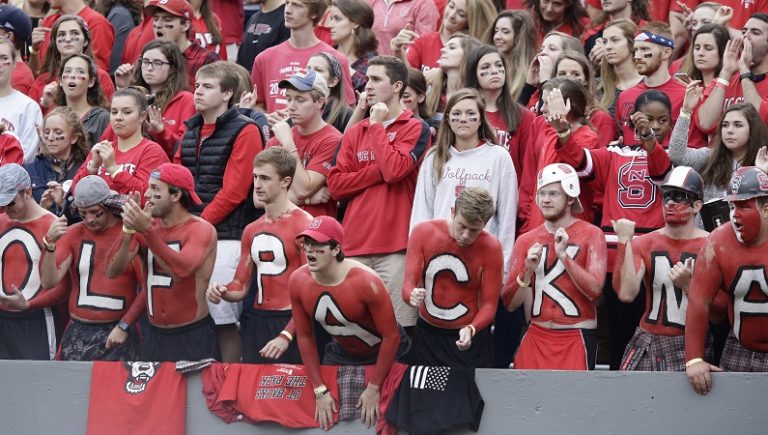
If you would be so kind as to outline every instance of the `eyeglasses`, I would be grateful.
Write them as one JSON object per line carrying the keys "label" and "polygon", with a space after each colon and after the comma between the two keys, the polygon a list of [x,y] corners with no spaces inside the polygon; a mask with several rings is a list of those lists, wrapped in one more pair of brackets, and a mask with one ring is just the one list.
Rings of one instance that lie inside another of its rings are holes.
{"label": "eyeglasses", "polygon": [[662,193],[663,202],[666,203],[670,201],[677,203],[686,202],[692,204],[697,200],[698,200],[697,196],[692,193],[681,190],[673,189],[664,189]]}
{"label": "eyeglasses", "polygon": [[159,60],[154,60],[142,58],[141,57],[140,62],[141,66],[147,68],[151,65],[154,69],[158,69],[165,65],[170,65],[170,62],[163,61]]}

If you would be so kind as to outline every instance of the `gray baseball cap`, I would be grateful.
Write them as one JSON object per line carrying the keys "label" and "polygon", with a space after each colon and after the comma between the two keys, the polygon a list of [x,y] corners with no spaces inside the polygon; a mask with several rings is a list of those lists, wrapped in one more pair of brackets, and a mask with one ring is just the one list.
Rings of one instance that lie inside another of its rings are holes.
{"label": "gray baseball cap", "polygon": [[6,206],[11,203],[19,192],[31,187],[31,180],[27,171],[20,165],[13,163],[0,166],[0,206]]}
{"label": "gray baseball cap", "polygon": [[87,208],[96,205],[103,205],[115,211],[122,209],[122,205],[126,202],[127,197],[121,195],[114,191],[110,190],[106,182],[101,177],[94,175],[89,175],[80,180],[76,185],[74,191],[74,197],[73,206],[80,208]]}

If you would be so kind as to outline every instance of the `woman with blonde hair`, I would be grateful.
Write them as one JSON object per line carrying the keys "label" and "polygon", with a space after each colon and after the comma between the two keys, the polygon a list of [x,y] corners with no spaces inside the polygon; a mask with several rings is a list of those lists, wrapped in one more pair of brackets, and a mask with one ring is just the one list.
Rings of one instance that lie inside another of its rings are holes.
{"label": "woman with blonde hair", "polygon": [[427,81],[428,88],[427,99],[426,103],[429,110],[436,113],[442,111],[446,100],[455,92],[464,87],[464,79],[461,73],[461,69],[465,62],[468,55],[473,49],[482,43],[478,40],[470,36],[459,33],[449,38],[441,50],[441,55],[438,61],[439,67],[435,70],[439,74],[430,74],[432,70],[424,74]]}
{"label": "woman with blonde hair", "polygon": [[526,80],[522,90],[518,99],[519,103],[529,108],[536,108],[539,103],[539,97],[538,92],[541,85],[548,80],[554,77],[554,66],[561,53],[567,50],[583,52],[583,47],[578,39],[570,35],[557,31],[550,31],[544,38],[540,49],[538,53],[527,67]]}
{"label": "woman with blonde hair", "polygon": [[[412,67],[424,71],[433,70],[439,67],[438,61],[443,47],[454,34],[461,32],[478,39],[482,39],[496,17],[497,12],[491,0],[449,0],[445,8],[442,25],[439,31],[419,36],[411,30],[405,28],[391,41],[390,45],[395,56],[399,57]],[[426,80],[430,82],[430,76]]]}
{"label": "woman with blonde hair", "polygon": [[637,31],[636,25],[630,20],[623,19],[609,22],[603,30],[604,55],[601,64],[600,82],[597,88],[598,105],[615,117],[615,105],[621,91],[631,88],[641,81],[642,77],[637,71],[634,61],[634,38]]}
{"label": "woman with blonde hair", "polygon": [[496,47],[503,56],[508,67],[509,89],[513,100],[517,100],[526,81],[526,73],[537,52],[538,45],[534,17],[530,10],[507,10],[500,13],[486,34],[485,42]]}
{"label": "woman with blonde hair", "polygon": [[457,91],[448,99],[435,143],[427,153],[420,168],[416,187],[410,225],[411,229],[418,223],[432,219],[449,217],[458,194],[466,187],[481,187],[488,191],[495,200],[495,213],[485,228],[502,242],[505,260],[509,260],[515,236],[517,205],[517,178],[511,157],[505,149],[495,144],[497,139],[492,127],[485,116],[485,102],[477,90],[466,88]]}

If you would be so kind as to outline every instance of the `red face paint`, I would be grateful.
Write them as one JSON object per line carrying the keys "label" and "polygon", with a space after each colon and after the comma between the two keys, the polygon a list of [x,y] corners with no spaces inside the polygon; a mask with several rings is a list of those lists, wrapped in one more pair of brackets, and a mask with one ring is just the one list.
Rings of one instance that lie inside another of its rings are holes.
{"label": "red face paint", "polygon": [[738,201],[731,203],[731,224],[734,229],[737,239],[745,245],[751,245],[757,242],[762,222],[755,198],[744,201]]}
{"label": "red face paint", "polygon": [[693,209],[689,203],[685,201],[679,202],[668,202],[663,205],[663,215],[666,223],[673,226],[685,225],[694,217],[694,213]]}

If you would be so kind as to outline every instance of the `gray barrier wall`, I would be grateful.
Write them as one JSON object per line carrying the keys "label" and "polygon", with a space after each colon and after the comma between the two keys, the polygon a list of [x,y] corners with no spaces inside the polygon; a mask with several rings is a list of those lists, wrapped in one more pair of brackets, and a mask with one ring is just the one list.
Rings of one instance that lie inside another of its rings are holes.
{"label": "gray barrier wall", "polygon": [[[714,391],[705,397],[694,395],[683,373],[545,372],[502,370],[477,370],[476,380],[486,405],[479,434],[515,434],[519,433],[552,434],[720,434],[734,435],[768,434],[768,374],[724,373],[714,375]],[[0,361],[0,434],[85,434],[91,368],[90,363],[10,361]],[[242,434],[325,433],[318,430],[289,430],[273,424],[253,426],[246,423],[225,424],[206,409],[202,395],[200,376],[194,375],[188,379],[187,430],[189,434]],[[343,423],[332,429],[332,434],[353,434],[374,433],[356,421]]]}

